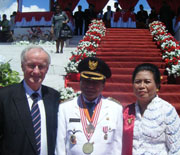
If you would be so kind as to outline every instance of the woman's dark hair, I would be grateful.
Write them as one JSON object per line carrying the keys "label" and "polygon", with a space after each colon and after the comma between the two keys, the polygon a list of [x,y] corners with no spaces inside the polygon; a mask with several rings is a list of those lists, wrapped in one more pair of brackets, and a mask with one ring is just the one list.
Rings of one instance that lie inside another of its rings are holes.
{"label": "woman's dark hair", "polygon": [[157,66],[153,64],[148,63],[144,63],[139,65],[135,68],[135,69],[133,73],[132,79],[132,83],[134,83],[135,78],[138,72],[139,73],[141,71],[145,71],[143,70],[148,71],[149,71],[153,73],[154,80],[158,89],[160,89],[160,83],[161,83],[160,79],[161,77],[160,72]]}
{"label": "woman's dark hair", "polygon": [[62,9],[61,7],[58,3],[55,7],[55,12],[57,7],[58,9],[59,7],[60,12]]}

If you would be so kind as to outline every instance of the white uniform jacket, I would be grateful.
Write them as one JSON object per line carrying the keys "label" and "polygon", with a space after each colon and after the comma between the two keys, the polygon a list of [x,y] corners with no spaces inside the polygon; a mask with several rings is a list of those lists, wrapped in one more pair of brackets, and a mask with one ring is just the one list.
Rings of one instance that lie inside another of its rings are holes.
{"label": "white uniform jacket", "polygon": [[[121,105],[110,99],[108,99],[102,98],[102,104],[99,116],[95,130],[89,142],[94,143],[93,146],[94,147],[93,151],[90,155],[121,155],[122,147],[122,128],[123,124],[122,107]],[[88,142],[83,130],[80,113],[79,104],[81,102],[80,97],[77,97],[73,99],[73,100],[62,103],[59,107],[58,120],[58,124],[57,139],[55,155],[83,155],[85,154],[82,149],[84,144]],[[73,132],[75,130],[76,144],[72,144],[70,138],[72,136]],[[103,130],[108,127],[107,136],[107,140],[105,137],[105,133]]]}

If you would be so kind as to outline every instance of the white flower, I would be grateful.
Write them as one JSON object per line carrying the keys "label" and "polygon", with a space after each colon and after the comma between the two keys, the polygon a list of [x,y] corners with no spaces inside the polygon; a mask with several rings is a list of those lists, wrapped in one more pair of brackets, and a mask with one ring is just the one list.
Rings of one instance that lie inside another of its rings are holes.
{"label": "white flower", "polygon": [[171,34],[167,33],[167,32],[166,28],[162,22],[158,21],[155,21],[150,24],[149,25],[151,34],[153,35],[154,40],[158,41],[160,43],[160,47],[163,53],[162,54],[162,59],[165,60],[167,67],[166,66],[166,71],[167,71],[169,76],[172,75],[175,77],[180,76],[180,59],[179,61],[180,53],[179,45]]}
{"label": "white flower", "polygon": [[74,92],[73,88],[69,87],[65,87],[67,88],[62,88],[59,90],[60,94],[60,99],[63,101],[68,99],[73,98],[77,96],[81,93],[80,91],[76,92]]}
{"label": "white flower", "polygon": [[172,65],[171,68],[167,67],[166,70],[167,71],[169,76],[172,75],[176,78],[176,77],[180,76],[180,60],[178,65]]}

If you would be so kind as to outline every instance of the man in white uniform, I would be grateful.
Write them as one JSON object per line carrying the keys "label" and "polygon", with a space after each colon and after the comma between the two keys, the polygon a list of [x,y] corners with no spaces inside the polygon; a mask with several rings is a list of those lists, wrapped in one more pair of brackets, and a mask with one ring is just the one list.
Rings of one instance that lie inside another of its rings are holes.
{"label": "man in white uniform", "polygon": [[89,57],[82,60],[79,64],[78,69],[80,73],[80,88],[82,92],[80,96],[70,101],[65,102],[60,104],[59,108],[58,121],[58,130],[56,148],[55,155],[83,155],[87,154],[96,155],[121,155],[122,145],[122,110],[122,106],[118,103],[109,98],[104,98],[101,93],[102,93],[105,83],[106,78],[111,78],[111,71],[107,64],[103,61],[97,58],[93,57]]}

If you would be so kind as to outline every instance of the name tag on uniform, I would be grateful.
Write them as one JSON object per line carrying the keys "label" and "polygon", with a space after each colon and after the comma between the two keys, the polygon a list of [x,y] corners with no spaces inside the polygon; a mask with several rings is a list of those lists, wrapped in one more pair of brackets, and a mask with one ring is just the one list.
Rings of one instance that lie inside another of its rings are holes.
{"label": "name tag on uniform", "polygon": [[80,118],[71,118],[70,117],[69,122],[80,122]]}

